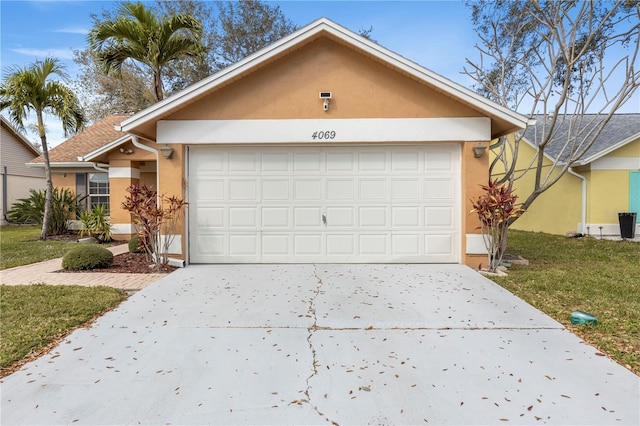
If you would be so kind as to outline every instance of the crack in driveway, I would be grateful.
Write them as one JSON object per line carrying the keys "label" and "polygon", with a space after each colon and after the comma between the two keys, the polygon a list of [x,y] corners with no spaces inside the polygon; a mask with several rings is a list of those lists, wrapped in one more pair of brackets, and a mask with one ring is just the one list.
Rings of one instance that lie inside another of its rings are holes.
{"label": "crack in driveway", "polygon": [[315,331],[319,329],[317,322],[318,318],[315,308],[316,299],[320,295],[323,284],[322,278],[317,274],[317,265],[313,265],[313,274],[317,281],[315,290],[309,301],[308,315],[313,319],[313,322],[307,329],[309,333],[306,339],[312,354],[312,372],[306,379],[306,387],[304,393],[307,399],[305,400],[292,401],[299,404],[306,403],[312,406],[314,410],[320,416],[333,425],[338,425],[338,423],[330,419],[323,413],[319,410],[318,406],[311,401],[310,390],[310,380],[318,374],[318,369],[317,354],[312,340]]}

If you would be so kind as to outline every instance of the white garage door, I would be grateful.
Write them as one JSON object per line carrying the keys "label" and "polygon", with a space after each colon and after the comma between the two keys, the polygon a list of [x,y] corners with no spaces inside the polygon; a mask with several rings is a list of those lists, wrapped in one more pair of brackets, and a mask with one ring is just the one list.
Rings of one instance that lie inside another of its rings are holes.
{"label": "white garage door", "polygon": [[342,263],[387,262],[400,263],[459,262],[460,218],[460,150],[457,144],[432,146],[266,147],[224,147],[198,146],[189,148],[189,254],[191,263]]}

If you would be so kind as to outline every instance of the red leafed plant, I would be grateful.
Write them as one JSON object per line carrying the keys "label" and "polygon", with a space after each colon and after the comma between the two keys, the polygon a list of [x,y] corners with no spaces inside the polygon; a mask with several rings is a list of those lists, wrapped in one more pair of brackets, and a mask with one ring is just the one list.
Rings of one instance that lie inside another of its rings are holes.
{"label": "red leafed plant", "polygon": [[157,191],[145,185],[140,186],[132,185],[127,188],[128,194],[121,206],[131,213],[138,232],[138,238],[149,259],[154,261],[157,270],[168,263],[169,248],[176,234],[176,229],[187,203],[183,200],[173,196],[158,195]]}
{"label": "red leafed plant", "polygon": [[496,272],[497,268],[501,263],[507,247],[507,233],[511,218],[519,217],[524,211],[520,205],[516,204],[517,197],[514,193],[510,185],[506,184],[499,185],[496,181],[489,181],[488,185],[482,185],[481,187],[485,193],[479,196],[475,201],[471,200],[473,209],[470,213],[476,213],[481,223],[481,229],[486,249],[487,247],[489,265],[488,272]]}

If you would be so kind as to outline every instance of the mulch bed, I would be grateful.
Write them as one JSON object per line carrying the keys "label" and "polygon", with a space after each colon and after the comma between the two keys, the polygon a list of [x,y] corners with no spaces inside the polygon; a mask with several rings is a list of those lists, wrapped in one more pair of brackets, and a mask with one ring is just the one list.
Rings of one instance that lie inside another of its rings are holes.
{"label": "mulch bed", "polygon": [[57,272],[74,273],[93,273],[97,272],[106,273],[139,273],[143,274],[160,273],[168,273],[173,271],[178,268],[168,265],[161,267],[160,271],[157,271],[154,264],[147,261],[146,255],[143,253],[126,253],[114,256],[114,260],[112,265],[106,268],[101,268],[89,270],[61,270]]}

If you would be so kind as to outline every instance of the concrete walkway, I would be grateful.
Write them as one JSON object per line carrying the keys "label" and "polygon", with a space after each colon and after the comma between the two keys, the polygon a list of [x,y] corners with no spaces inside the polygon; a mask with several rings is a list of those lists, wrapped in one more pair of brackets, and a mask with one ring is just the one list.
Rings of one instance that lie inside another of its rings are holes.
{"label": "concrete walkway", "polygon": [[48,354],[2,380],[1,424],[167,424],[184,425],[225,424],[430,425],[434,424],[477,425],[493,424],[640,425],[640,378],[595,350],[555,321],[464,265],[194,265],[176,271],[135,294],[88,329],[78,329]]}
{"label": "concrete walkway", "polygon": [[[137,291],[167,275],[165,274],[140,274],[118,273],[102,273],[88,272],[80,273],[56,272],[62,269],[62,258],[51,260],[7,269],[0,271],[0,284],[9,285],[45,284],[52,285],[76,285],[93,287],[98,286],[105,286],[112,287],[127,291]],[[108,248],[115,255],[122,254],[128,251],[127,243]]]}

